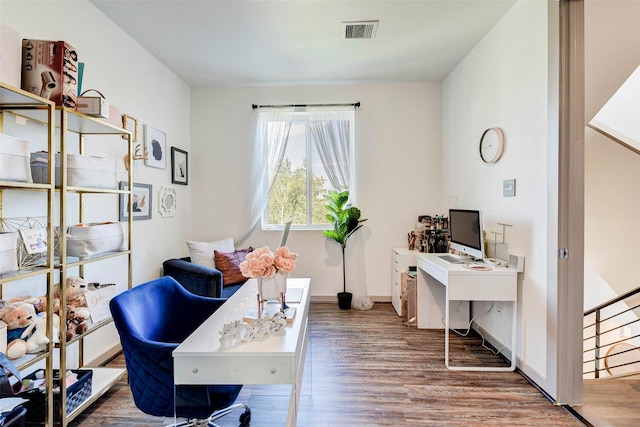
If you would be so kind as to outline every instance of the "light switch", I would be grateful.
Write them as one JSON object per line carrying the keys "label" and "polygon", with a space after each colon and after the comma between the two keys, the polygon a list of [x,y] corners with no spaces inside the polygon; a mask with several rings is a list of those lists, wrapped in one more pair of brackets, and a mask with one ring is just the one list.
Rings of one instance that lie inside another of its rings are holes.
{"label": "light switch", "polygon": [[506,197],[514,197],[516,194],[516,180],[514,179],[503,180],[503,196]]}

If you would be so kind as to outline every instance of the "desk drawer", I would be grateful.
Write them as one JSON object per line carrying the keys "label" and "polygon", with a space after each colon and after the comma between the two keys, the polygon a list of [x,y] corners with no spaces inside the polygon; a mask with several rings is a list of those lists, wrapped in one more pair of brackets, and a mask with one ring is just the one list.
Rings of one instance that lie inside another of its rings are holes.
{"label": "desk drawer", "polygon": [[291,384],[295,382],[295,356],[285,357],[274,357],[265,355],[251,358],[255,360],[248,360],[239,353],[235,358],[221,358],[217,362],[215,358],[197,357],[187,357],[174,359],[174,380],[176,384],[208,385],[215,384]]}
{"label": "desk drawer", "polygon": [[418,257],[418,268],[424,271],[434,278],[439,282],[445,285],[449,284],[448,283],[448,271],[445,269],[438,266],[434,263],[430,262],[422,257]]}

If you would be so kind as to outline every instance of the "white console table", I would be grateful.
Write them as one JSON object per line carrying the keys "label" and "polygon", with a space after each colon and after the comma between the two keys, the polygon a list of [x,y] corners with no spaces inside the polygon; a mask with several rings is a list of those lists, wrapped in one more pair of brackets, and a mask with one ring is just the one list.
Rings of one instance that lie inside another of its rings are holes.
{"label": "white console table", "polygon": [[287,324],[283,334],[273,335],[261,340],[244,343],[230,349],[222,349],[219,340],[221,331],[225,324],[237,320],[241,320],[249,308],[256,306],[257,286],[256,279],[251,279],[237,291],[195,331],[173,351],[174,369],[174,384],[179,385],[243,384],[292,384],[286,427],[295,427],[297,416],[308,337],[308,320],[310,301],[310,278],[305,278],[287,279],[287,288],[302,288],[302,297],[299,303],[287,303],[297,309],[291,323]]}
{"label": "white console table", "polygon": [[[516,366],[515,348],[517,335],[517,271],[513,269],[498,267],[488,271],[473,270],[466,268],[461,264],[453,264],[438,258],[444,254],[432,253],[420,253],[417,257],[418,274],[417,285],[417,324],[418,328],[445,330],[445,366],[451,370],[490,371],[514,371]],[[462,366],[451,366],[449,362],[449,328],[462,329],[467,329],[470,321],[469,304],[451,304],[452,301],[505,301],[513,303],[512,333],[512,358],[510,367]]]}

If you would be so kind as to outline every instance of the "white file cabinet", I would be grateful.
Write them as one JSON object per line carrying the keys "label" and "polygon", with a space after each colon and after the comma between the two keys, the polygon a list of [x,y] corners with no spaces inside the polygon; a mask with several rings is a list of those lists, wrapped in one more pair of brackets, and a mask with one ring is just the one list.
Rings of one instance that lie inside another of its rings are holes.
{"label": "white file cabinet", "polygon": [[398,315],[401,316],[401,274],[408,271],[409,266],[417,266],[417,255],[420,251],[413,250],[409,250],[405,248],[394,248],[392,252],[392,278],[391,287],[392,285],[391,294],[392,304]]}

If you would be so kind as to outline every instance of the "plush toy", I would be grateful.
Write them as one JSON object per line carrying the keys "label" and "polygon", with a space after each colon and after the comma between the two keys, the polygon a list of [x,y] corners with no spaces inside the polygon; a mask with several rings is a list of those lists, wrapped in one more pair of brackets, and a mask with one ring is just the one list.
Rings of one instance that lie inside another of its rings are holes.
{"label": "plush toy", "polygon": [[66,300],[66,304],[73,307],[85,307],[87,306],[85,298],[85,295],[88,291],[88,282],[84,279],[80,277],[75,276],[67,277],[65,284]]}
{"label": "plush toy", "polygon": [[9,359],[16,359],[25,355],[27,351],[26,341],[20,338],[24,330],[36,320],[37,316],[34,305],[26,302],[13,302],[5,305],[0,311],[0,320],[4,321],[7,325],[7,347],[6,354]]}
{"label": "plush toy", "polygon": [[[46,335],[46,315],[40,315],[36,321],[27,327],[21,335],[21,339],[26,340],[26,353],[37,353],[44,350],[50,340]],[[58,314],[53,314],[53,337],[59,337],[60,320]]]}
{"label": "plush toy", "polygon": [[76,308],[71,306],[67,306],[66,331],[66,339],[67,341],[71,339],[77,335],[84,333],[88,329],[88,325],[87,320],[89,317],[89,313],[88,309],[84,308]]}

